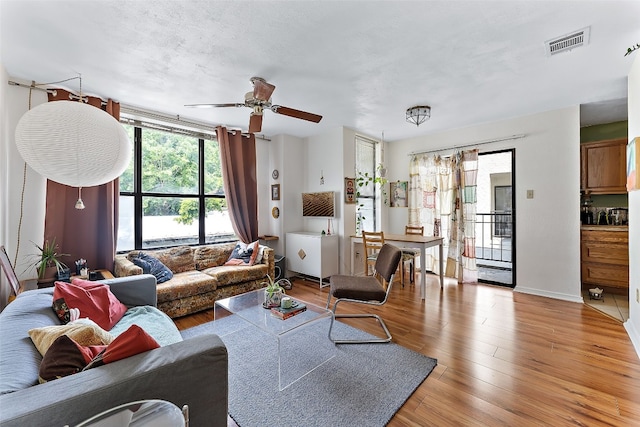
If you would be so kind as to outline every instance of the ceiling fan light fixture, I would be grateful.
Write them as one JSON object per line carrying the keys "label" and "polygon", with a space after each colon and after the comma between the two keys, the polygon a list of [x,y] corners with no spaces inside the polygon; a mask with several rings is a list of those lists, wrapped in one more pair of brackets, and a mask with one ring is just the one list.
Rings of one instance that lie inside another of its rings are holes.
{"label": "ceiling fan light fixture", "polygon": [[431,106],[415,106],[406,110],[406,121],[415,125],[418,126],[430,118],[431,114]]}

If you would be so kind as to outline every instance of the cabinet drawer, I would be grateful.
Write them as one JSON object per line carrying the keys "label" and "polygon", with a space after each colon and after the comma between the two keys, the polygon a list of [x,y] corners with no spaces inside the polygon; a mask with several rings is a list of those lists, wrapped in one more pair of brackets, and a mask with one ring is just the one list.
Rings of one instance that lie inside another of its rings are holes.
{"label": "cabinet drawer", "polygon": [[582,263],[582,282],[588,284],[607,286],[628,288],[629,284],[629,269],[625,266],[618,266],[609,264],[587,263]]}
{"label": "cabinet drawer", "polygon": [[628,245],[621,244],[601,243],[588,241],[582,242],[581,249],[583,262],[593,262],[624,266],[628,266]]}
{"label": "cabinet drawer", "polygon": [[628,231],[601,231],[585,230],[581,230],[581,241],[592,241],[602,243],[615,243],[628,244]]}

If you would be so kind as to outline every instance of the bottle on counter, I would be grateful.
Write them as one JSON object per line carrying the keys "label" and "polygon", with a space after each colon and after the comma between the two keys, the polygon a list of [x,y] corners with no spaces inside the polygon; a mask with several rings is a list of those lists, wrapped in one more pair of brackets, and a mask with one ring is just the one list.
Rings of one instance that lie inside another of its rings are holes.
{"label": "bottle on counter", "polygon": [[594,223],[594,216],[593,209],[591,206],[591,200],[587,197],[583,202],[581,209],[581,223],[584,225],[593,225]]}

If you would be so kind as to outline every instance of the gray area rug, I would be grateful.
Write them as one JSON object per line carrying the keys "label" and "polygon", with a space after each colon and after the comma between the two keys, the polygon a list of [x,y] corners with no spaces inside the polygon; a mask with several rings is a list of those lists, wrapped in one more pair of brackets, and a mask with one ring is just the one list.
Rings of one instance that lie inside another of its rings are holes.
{"label": "gray area rug", "polygon": [[[229,355],[229,414],[240,427],[273,425],[282,426],[384,426],[437,365],[436,360],[392,343],[378,344],[336,345],[334,357],[282,391],[278,391],[278,346],[275,338],[235,316],[230,316],[217,321],[215,328],[211,322],[182,331],[183,338],[214,332],[220,336],[227,347]],[[315,344],[327,342],[328,323],[320,323],[304,328],[305,336],[298,345],[313,354]],[[336,321],[333,337],[360,338],[369,334]],[[288,368],[283,362],[283,370]],[[285,363],[296,363],[289,360]]]}

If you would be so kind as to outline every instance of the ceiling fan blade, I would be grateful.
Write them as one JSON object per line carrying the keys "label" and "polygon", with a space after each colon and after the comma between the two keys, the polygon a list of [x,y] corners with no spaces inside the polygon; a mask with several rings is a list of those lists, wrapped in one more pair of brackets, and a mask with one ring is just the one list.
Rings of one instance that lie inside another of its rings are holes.
{"label": "ceiling fan blade", "polygon": [[207,108],[228,107],[243,107],[246,105],[243,103],[225,103],[221,104],[188,104],[184,105],[185,107],[202,108]]}
{"label": "ceiling fan blade", "polygon": [[315,114],[282,106],[278,105],[274,105],[270,109],[275,113],[280,114],[292,117],[309,121],[317,123],[321,121],[322,116]]}
{"label": "ceiling fan blade", "polygon": [[254,86],[253,95],[254,98],[263,101],[268,101],[272,94],[275,89],[275,86],[268,83],[261,79],[256,79],[252,80]]}
{"label": "ceiling fan blade", "polygon": [[256,133],[261,131],[263,114],[262,116],[262,114],[251,113],[249,125],[249,133]]}

